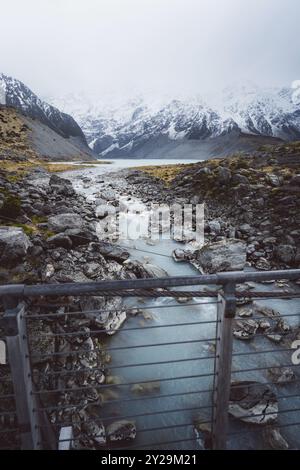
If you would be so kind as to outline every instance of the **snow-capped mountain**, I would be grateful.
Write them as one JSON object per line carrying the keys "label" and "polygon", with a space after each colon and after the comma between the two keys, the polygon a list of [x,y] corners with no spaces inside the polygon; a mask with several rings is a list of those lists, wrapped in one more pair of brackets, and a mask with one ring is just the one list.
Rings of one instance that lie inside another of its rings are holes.
{"label": "snow-capped mountain", "polygon": [[63,137],[67,138],[74,137],[86,147],[86,139],[80,127],[71,116],[60,111],[55,107],[50,105],[43,101],[28,88],[28,87],[18,80],[0,73],[0,104],[16,108],[26,115],[34,119],[37,119]]}
{"label": "snow-capped mountain", "polygon": [[[233,140],[242,147],[244,143],[240,137],[245,134],[252,137],[256,144],[264,143],[262,138],[291,140],[300,139],[300,81],[295,81],[291,88],[283,88],[263,90],[251,84],[237,85],[205,98],[201,97],[156,100],[139,97],[119,103],[107,104],[94,97],[90,98],[83,95],[71,95],[63,99],[49,100],[75,117],[81,126],[91,147],[100,157],[134,157],[175,156],[180,157],[199,156],[199,151],[211,149],[222,153],[226,145],[231,149]],[[249,145],[250,137],[246,140]]]}
{"label": "snow-capped mountain", "polygon": [[294,140],[300,138],[300,86],[298,86],[296,81],[291,88],[287,88],[262,90],[253,85],[243,86],[239,86],[225,90],[223,94],[223,112],[232,117],[242,131],[248,133],[277,137],[287,140]]}

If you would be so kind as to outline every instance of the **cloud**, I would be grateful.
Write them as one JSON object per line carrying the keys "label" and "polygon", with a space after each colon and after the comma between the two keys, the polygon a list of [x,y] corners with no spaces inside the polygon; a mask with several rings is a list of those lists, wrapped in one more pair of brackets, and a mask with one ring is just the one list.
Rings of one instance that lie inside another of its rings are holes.
{"label": "cloud", "polygon": [[300,36],[298,32],[298,23],[300,4],[298,0],[78,0],[11,0],[1,4],[0,57],[1,71],[19,78],[40,94],[60,95],[81,90],[103,97],[107,94],[122,94],[131,95],[151,89],[154,93],[202,93],[208,89],[219,88],[244,77],[264,86],[289,84],[299,76],[300,48]]}

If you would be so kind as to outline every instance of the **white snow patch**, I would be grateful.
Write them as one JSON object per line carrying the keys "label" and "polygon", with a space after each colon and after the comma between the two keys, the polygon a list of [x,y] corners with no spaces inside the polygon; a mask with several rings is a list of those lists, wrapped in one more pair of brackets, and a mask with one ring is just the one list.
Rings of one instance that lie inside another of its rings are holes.
{"label": "white snow patch", "polygon": [[6,105],[6,87],[4,81],[3,82],[0,78],[0,104],[2,105]]}
{"label": "white snow patch", "polygon": [[300,103],[300,80],[295,80],[294,82],[293,80],[292,87],[290,87],[294,90],[292,94],[292,101],[295,105],[299,105]]}
{"label": "white snow patch", "polygon": [[178,140],[184,138],[186,134],[186,131],[181,131],[177,132],[175,129],[175,124],[173,121],[170,126],[167,132],[168,133],[168,137],[172,140]]}
{"label": "white snow patch", "polygon": [[102,153],[101,151],[101,156],[104,156],[113,150],[117,148],[119,148],[119,144],[118,143],[114,143],[116,144],[113,144],[105,150]]}

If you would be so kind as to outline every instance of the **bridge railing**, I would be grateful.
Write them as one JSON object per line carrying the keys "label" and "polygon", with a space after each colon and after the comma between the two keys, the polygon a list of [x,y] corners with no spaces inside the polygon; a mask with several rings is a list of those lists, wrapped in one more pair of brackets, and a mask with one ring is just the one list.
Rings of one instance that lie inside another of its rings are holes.
{"label": "bridge railing", "polygon": [[[271,369],[254,358],[273,354],[286,354],[287,365],[281,355],[276,362],[277,369],[288,367],[296,371],[293,380],[294,393],[283,395],[283,400],[293,400],[291,410],[285,407],[276,411],[276,430],[281,426],[277,421],[280,413],[299,416],[298,420],[284,422],[281,427],[300,426],[300,405],[295,407],[295,399],[299,398],[297,366],[289,359],[295,347],[289,343],[281,347],[278,335],[272,330],[269,335],[275,347],[234,350],[234,333],[237,321],[247,323],[247,319],[237,316],[237,304],[274,299],[289,305],[288,300],[300,298],[299,287],[268,290],[258,291],[249,287],[250,283],[300,279],[300,270],[264,272],[231,272],[208,275],[83,283],[0,286],[3,313],[0,318],[0,378],[0,448],[44,449],[69,448],[174,448],[198,448],[200,435],[204,435],[202,446],[215,449],[225,449],[234,437],[254,432],[250,425],[259,422],[259,412],[249,406],[249,417],[245,411],[241,417],[248,429],[229,429],[229,416],[232,404],[232,378],[241,377],[239,383],[234,382],[235,392],[240,387],[257,387],[256,374]],[[102,300],[100,307],[89,308],[87,298]],[[117,335],[124,335],[124,342],[107,342],[118,331]],[[247,357],[253,367],[240,367],[240,357]],[[300,316],[299,309],[275,320],[283,322],[289,316]],[[150,312],[159,312],[164,321],[153,322]],[[262,409],[261,414],[269,430],[268,410]],[[113,375],[115,368],[126,376],[121,381]],[[126,427],[116,432],[116,418],[120,427],[126,419]],[[266,338],[268,331],[262,329],[255,335]],[[173,311],[184,312],[172,320]],[[277,386],[264,378],[262,384]],[[272,407],[270,414],[274,418],[275,413]],[[126,298],[127,304],[118,301]]]}

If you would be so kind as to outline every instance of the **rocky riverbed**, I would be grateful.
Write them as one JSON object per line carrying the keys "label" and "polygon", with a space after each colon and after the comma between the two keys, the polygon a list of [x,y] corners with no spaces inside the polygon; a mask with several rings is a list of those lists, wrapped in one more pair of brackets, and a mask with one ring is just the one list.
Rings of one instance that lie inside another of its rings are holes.
{"label": "rocky riverbed", "polygon": [[[0,261],[2,282],[41,283],[80,282],[107,279],[131,279],[174,274],[175,261],[187,261],[201,271],[210,272],[254,267],[258,269],[297,266],[298,253],[297,236],[297,177],[293,174],[289,180],[295,178],[292,188],[290,227],[284,222],[274,227],[272,216],[255,214],[256,198],[234,200],[231,206],[222,203],[225,190],[221,182],[225,171],[228,183],[233,177],[233,169],[224,162],[216,169],[213,162],[191,165],[167,184],[164,179],[143,170],[124,170],[103,175],[93,169],[80,170],[60,176],[51,175],[40,169],[19,180],[8,179],[4,171],[1,175],[1,194]],[[114,413],[114,404],[103,406],[113,398],[117,398],[116,391],[103,386],[118,384],[118,379],[108,370],[111,360],[126,365],[125,359],[115,354],[112,358],[106,346],[119,346],[117,330],[126,322],[135,326],[140,313],[146,322],[154,318],[149,310],[146,317],[142,304],[130,314],[120,298],[104,300],[100,297],[74,298],[57,299],[58,305],[51,305],[47,298],[29,306],[30,315],[31,347],[35,354],[34,365],[36,385],[42,390],[58,388],[62,391],[43,400],[55,429],[62,423],[68,422],[73,424],[77,448],[99,448],[108,443],[132,440],[138,437],[135,420],[109,420],[107,424],[101,420],[107,406]],[[98,222],[109,216],[109,207],[118,205],[121,196],[126,203],[137,199],[139,203],[199,203],[203,200],[201,184],[209,174],[221,179],[217,183],[219,199],[208,197],[205,231],[208,244],[203,250],[188,243],[169,246],[169,266],[161,265],[153,255],[157,249],[150,240],[144,240],[142,246],[137,242],[117,245],[99,237]],[[286,323],[283,314],[286,308],[283,303],[271,313],[264,306],[251,304],[239,310],[234,332],[237,343],[251,350],[271,344],[289,346],[299,335],[298,322]],[[283,357],[278,353],[275,360],[269,362],[265,375],[257,374],[255,379],[264,382],[271,375],[284,391],[297,390],[296,374],[293,369],[282,371],[275,368],[282,363]],[[277,400],[272,398],[275,418],[264,439],[265,445],[286,447],[275,425],[278,418],[276,412]],[[249,183],[251,194],[272,190],[274,183],[267,185],[263,175],[260,189]],[[264,406],[264,390],[252,400],[252,413]],[[230,413],[240,421],[244,412],[232,403]],[[279,283],[275,286],[285,292],[294,292],[295,286]],[[8,366],[0,366],[1,377],[9,376]],[[160,388],[159,379],[145,394],[152,393]],[[178,273],[185,273],[185,263],[176,263]],[[202,426],[196,423],[197,436],[203,441]],[[145,387],[141,384],[131,393],[144,393]],[[0,406],[9,410],[14,404],[7,401]],[[42,319],[45,313],[54,313],[56,320],[50,317]],[[166,369],[162,369],[154,376],[163,377]],[[250,377],[240,373],[239,380],[244,381]],[[2,384],[2,392],[9,393],[10,389]],[[258,314],[266,318],[259,321],[254,319]],[[212,310],[207,309],[207,318],[211,319]],[[133,335],[129,335],[127,341],[135,342]],[[250,289],[256,286],[246,285],[239,288]],[[238,189],[245,181],[232,186]],[[281,202],[279,196],[279,207],[287,207]],[[54,361],[52,353],[59,353]],[[266,243],[273,233],[277,235]],[[169,318],[178,318],[171,312]],[[207,330],[203,336],[210,337]],[[196,331],[197,338],[202,332]],[[190,318],[195,314],[190,310]],[[288,259],[286,253],[292,254]]]}

